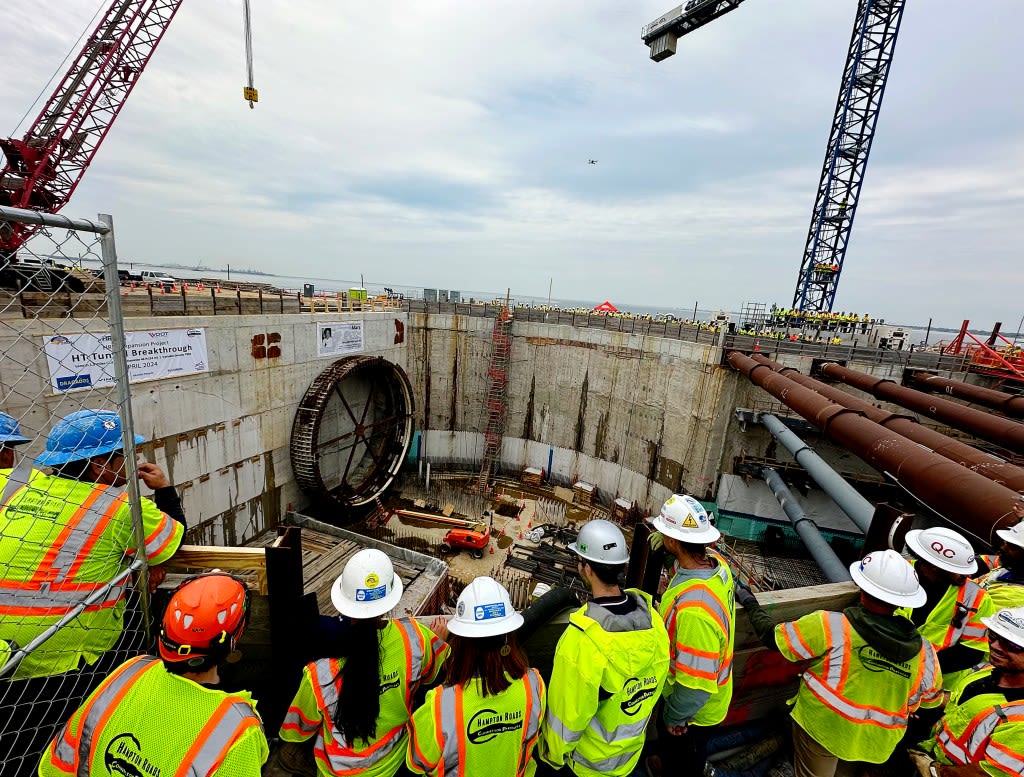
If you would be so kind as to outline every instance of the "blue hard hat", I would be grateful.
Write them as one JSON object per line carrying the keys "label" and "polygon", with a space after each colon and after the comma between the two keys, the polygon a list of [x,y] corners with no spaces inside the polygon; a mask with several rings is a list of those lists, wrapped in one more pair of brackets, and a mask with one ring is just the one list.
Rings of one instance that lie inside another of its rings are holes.
{"label": "blue hard hat", "polygon": [[18,445],[29,442],[28,438],[21,435],[19,425],[17,420],[6,413],[0,412],[0,445]]}
{"label": "blue hard hat", "polygon": [[[57,466],[71,462],[111,453],[123,449],[122,434],[120,419],[116,412],[105,410],[82,410],[70,414],[55,425],[48,436],[44,450],[35,460],[36,466]],[[135,435],[136,444],[145,441],[141,435]]]}

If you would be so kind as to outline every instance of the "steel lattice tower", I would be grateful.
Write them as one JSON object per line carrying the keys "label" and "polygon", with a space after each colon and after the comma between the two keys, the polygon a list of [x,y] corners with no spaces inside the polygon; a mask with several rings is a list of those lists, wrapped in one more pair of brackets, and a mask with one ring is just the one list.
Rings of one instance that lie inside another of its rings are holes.
{"label": "steel lattice tower", "polygon": [[814,207],[792,305],[793,309],[815,312],[832,311],[872,143],[906,0],[860,0]]}

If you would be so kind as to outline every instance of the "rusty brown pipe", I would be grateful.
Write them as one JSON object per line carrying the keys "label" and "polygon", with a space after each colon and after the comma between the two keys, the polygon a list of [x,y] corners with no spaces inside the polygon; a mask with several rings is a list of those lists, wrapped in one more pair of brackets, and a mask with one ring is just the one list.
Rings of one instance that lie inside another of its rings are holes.
{"label": "rusty brown pipe", "polygon": [[871,394],[881,400],[893,403],[922,414],[996,444],[1015,453],[1024,453],[1024,425],[1002,416],[997,416],[902,386],[891,380],[881,378],[847,368],[827,361],[819,366],[821,374]]}
{"label": "rusty brown pipe", "polygon": [[1019,494],[972,471],[958,465],[869,420],[857,412],[833,402],[741,353],[733,351],[728,354],[729,363],[753,382],[813,423],[829,437],[876,469],[890,476],[923,503],[947,520],[992,544],[997,542],[995,530],[1016,524],[1024,504]]}
{"label": "rusty brown pipe", "polygon": [[1024,469],[978,449],[923,426],[910,416],[895,414],[878,408],[839,389],[811,378],[790,367],[785,367],[759,354],[755,354],[751,357],[759,363],[764,364],[775,371],[833,401],[864,415],[868,419],[930,449],[936,453],[1011,489],[1019,493],[1024,493]]}
{"label": "rusty brown pipe", "polygon": [[949,379],[924,372],[915,372],[911,377],[911,382],[926,391],[945,394],[999,410],[1007,416],[1017,418],[1024,418],[1024,396],[1011,394],[969,384],[963,381]]}

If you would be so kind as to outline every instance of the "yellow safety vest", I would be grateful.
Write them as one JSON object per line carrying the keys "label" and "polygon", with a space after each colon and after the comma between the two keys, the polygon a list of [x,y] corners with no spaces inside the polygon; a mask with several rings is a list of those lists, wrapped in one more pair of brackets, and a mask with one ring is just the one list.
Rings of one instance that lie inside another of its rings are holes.
{"label": "yellow safety vest", "polygon": [[662,596],[660,611],[669,636],[671,663],[663,695],[670,695],[675,684],[712,694],[694,718],[693,724],[700,726],[716,725],[726,718],[731,701],[733,687],[732,674],[735,631],[735,607],[733,578],[729,566],[721,556],[710,551],[707,555],[718,562],[718,571],[708,579],[688,578],[678,585],[670,586]]}
{"label": "yellow safety vest", "polygon": [[537,742],[545,708],[544,684],[537,669],[528,669],[523,677],[513,680],[510,686],[495,696],[482,696],[480,679],[474,679],[464,686],[441,686],[428,691],[424,704],[414,713],[410,723],[406,765],[411,771],[436,777],[472,777],[485,774],[489,777],[532,777],[537,767],[531,756]]}
{"label": "yellow safety vest", "polygon": [[268,756],[268,746],[255,705],[247,692],[230,694],[206,687],[167,671],[161,660],[151,656],[140,656],[120,666],[102,682],[67,723],[45,752],[38,770],[40,777],[66,777],[73,774],[137,774],[167,777],[209,777],[213,775],[258,775]]}
{"label": "yellow safety vest", "polygon": [[1001,577],[1010,575],[1009,571],[999,566],[975,580],[983,589],[987,591],[997,611],[1002,609],[1006,609],[1024,606],[1024,583],[1004,581]]}
{"label": "yellow safety vest", "polygon": [[[115,576],[126,568],[136,547],[126,489],[61,478],[34,471],[27,485],[14,492],[0,512],[0,638],[25,646],[92,595],[103,590]],[[83,660],[90,665],[114,645],[122,630],[125,582],[107,590],[106,594],[22,660],[13,677],[17,679],[60,674],[77,668]],[[151,500],[142,498],[141,507],[148,564],[158,565],[171,558],[183,539],[184,527],[159,510]],[[0,474],[0,491],[7,479]]]}
{"label": "yellow safety vest", "polygon": [[988,774],[1004,777],[1020,777],[1024,772],[1024,701],[1008,702],[1002,693],[990,693],[975,695],[961,705],[959,700],[970,685],[991,675],[994,667],[988,666],[967,676],[955,690],[946,707],[944,716],[937,726],[935,740],[924,745],[940,763],[956,765],[977,764]]}
{"label": "yellow safety vest", "polygon": [[[614,616],[603,609],[589,604],[572,613],[556,648],[548,695],[548,708],[538,752],[543,759],[557,768],[566,763],[574,774],[583,776],[602,775],[617,777],[632,774],[641,755],[646,729],[667,678],[669,661],[668,635],[649,595],[636,589],[626,591],[639,606],[630,616]],[[603,623],[616,624],[627,617],[639,627],[632,630],[606,630]]]}
{"label": "yellow safety vest", "polygon": [[845,761],[886,762],[903,736],[909,715],[923,705],[934,704],[941,694],[941,676],[934,647],[922,638],[919,653],[910,661],[899,663],[888,660],[868,644],[853,628],[843,613],[817,610],[795,621],[776,625],[775,642],[784,657],[793,662],[810,661],[796,696],[792,716],[805,732],[835,756]]}
{"label": "yellow safety vest", "polygon": [[282,724],[279,735],[283,741],[301,742],[317,734],[314,753],[320,774],[328,776],[361,774],[370,777],[390,777],[400,768],[405,759],[406,724],[409,719],[412,699],[420,685],[434,680],[448,652],[448,646],[425,627],[409,618],[389,622],[379,634],[381,662],[380,667],[380,709],[376,724],[376,740],[347,742],[332,720],[341,690],[343,659],[320,659],[306,666],[300,686]]}

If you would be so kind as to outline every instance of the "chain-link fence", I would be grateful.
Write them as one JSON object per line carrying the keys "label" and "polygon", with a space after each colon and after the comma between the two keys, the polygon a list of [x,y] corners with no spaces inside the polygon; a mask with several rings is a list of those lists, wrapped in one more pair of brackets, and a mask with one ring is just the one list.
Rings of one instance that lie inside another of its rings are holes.
{"label": "chain-link fence", "polygon": [[[132,420],[119,279],[111,218],[91,222],[0,207],[0,412],[0,577],[0,775],[34,775],[42,752],[74,710],[111,669],[148,646],[148,565],[174,553],[182,530],[149,500],[140,498],[140,484],[162,487],[159,468],[137,462]],[[86,260],[101,261],[102,271],[85,271]]]}

